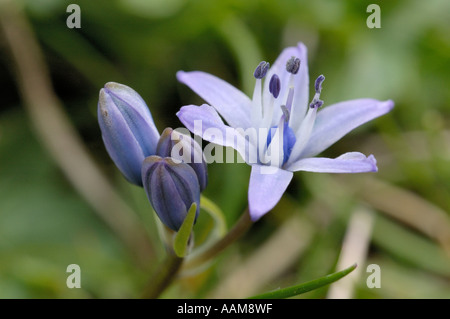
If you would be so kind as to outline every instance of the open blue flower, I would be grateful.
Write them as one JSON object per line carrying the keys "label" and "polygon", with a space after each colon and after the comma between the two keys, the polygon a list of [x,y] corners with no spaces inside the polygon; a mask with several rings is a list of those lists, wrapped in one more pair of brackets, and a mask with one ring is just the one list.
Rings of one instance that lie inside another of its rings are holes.
{"label": "open blue flower", "polygon": [[[268,62],[261,62],[255,70],[256,83],[252,99],[228,83],[212,75],[198,71],[190,72],[178,71],[177,79],[188,86],[208,103],[201,106],[189,105],[183,106],[177,114],[183,124],[191,131],[206,140],[220,145],[233,147],[252,168],[248,193],[249,209],[252,220],[257,220],[276,205],[289,185],[295,171],[306,171],[327,173],[356,173],[377,171],[376,161],[373,155],[366,156],[358,152],[350,152],[333,159],[320,157],[315,157],[355,128],[390,111],[394,105],[393,101],[380,101],[373,99],[356,99],[338,103],[319,110],[323,104],[320,98],[324,76],[320,75],[314,83],[315,95],[309,104],[309,79],[307,61],[307,48],[301,42],[295,47],[285,48],[270,69]],[[229,124],[223,122],[222,118]]]}

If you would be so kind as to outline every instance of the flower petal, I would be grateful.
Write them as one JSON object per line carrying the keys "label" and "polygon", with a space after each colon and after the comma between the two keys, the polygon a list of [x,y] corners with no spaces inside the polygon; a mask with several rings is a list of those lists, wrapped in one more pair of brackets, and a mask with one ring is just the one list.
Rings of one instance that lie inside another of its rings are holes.
{"label": "flower petal", "polygon": [[264,101],[270,101],[269,81],[274,73],[280,78],[281,95],[276,100],[274,106],[274,117],[271,126],[276,125],[277,122],[281,115],[280,105],[285,104],[289,89],[289,83],[291,74],[286,71],[286,62],[293,56],[298,57],[301,61],[300,68],[297,74],[293,76],[294,93],[292,110],[291,111],[291,127],[296,131],[306,113],[309,100],[309,77],[308,72],[307,49],[303,43],[298,43],[297,47],[291,47],[285,48],[276,60],[268,72],[264,86]]}
{"label": "flower petal", "polygon": [[293,176],[293,173],[276,167],[270,166],[253,165],[250,178],[248,198],[250,215],[252,220],[255,221],[271,210],[279,201],[286,190]]}
{"label": "flower petal", "polygon": [[376,160],[374,156],[370,154],[367,158],[364,154],[357,152],[348,152],[334,159],[328,158],[304,158],[294,163],[286,168],[290,171],[306,171],[324,173],[352,173],[375,172],[377,171]]}
{"label": "flower petal", "polygon": [[251,107],[251,99],[239,90],[230,84],[210,74],[199,71],[188,72],[180,71],[177,74],[177,79],[189,87],[209,104],[213,106],[231,127],[247,129],[246,128],[250,127],[251,121],[250,117]]}
{"label": "flower petal", "polygon": [[176,113],[180,120],[190,131],[208,141],[220,145],[233,148],[238,151],[242,158],[248,163],[250,154],[254,155],[253,163],[257,163],[257,154],[255,148],[245,137],[232,127],[225,125],[216,110],[212,106],[205,104],[201,106],[190,105],[184,106]]}
{"label": "flower petal", "polygon": [[356,99],[335,104],[320,110],[317,115],[314,127],[308,142],[299,158],[311,157],[316,155],[326,149],[344,136],[353,129],[371,120],[387,113],[393,108],[394,104],[393,100],[382,101],[371,99]]}

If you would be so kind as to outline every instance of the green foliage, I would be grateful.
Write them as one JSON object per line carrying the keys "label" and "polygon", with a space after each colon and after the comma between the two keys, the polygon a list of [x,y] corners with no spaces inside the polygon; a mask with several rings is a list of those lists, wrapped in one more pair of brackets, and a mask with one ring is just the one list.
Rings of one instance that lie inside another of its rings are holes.
{"label": "green foliage", "polygon": [[354,270],[358,266],[355,264],[343,270],[306,283],[304,283],[297,285],[272,291],[254,296],[249,299],[283,299],[292,297],[314,290],[330,284],[344,277]]}
{"label": "green foliage", "polygon": [[180,258],[185,257],[188,250],[189,240],[191,236],[194,224],[197,206],[194,202],[190,208],[186,217],[178,232],[176,233],[173,246],[175,254]]}

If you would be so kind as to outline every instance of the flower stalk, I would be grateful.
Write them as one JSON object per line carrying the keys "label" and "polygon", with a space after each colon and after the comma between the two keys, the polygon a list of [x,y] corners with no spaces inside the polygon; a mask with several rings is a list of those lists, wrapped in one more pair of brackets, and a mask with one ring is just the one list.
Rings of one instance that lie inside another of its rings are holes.
{"label": "flower stalk", "polygon": [[223,251],[229,246],[235,242],[245,234],[247,230],[251,227],[253,223],[250,216],[248,207],[242,214],[238,220],[234,225],[227,233],[226,235],[213,244],[208,248],[196,255],[194,253],[189,260],[187,260],[183,268],[188,269],[194,268],[202,265],[218,255]]}
{"label": "flower stalk", "polygon": [[156,270],[150,279],[142,295],[142,299],[154,299],[158,298],[165,289],[172,283],[176,276],[185,258],[178,257],[172,250],[169,250],[165,260]]}

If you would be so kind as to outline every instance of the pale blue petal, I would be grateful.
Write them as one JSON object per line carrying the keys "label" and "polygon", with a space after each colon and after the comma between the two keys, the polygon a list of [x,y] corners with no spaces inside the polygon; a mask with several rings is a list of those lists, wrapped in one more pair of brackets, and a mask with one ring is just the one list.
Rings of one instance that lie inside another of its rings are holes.
{"label": "pale blue petal", "polygon": [[176,113],[180,120],[190,131],[208,141],[222,146],[231,147],[238,151],[242,158],[247,161],[249,153],[256,154],[256,152],[253,145],[248,142],[245,137],[232,127],[225,125],[216,110],[210,105],[205,104],[201,106],[190,105],[184,106]]}
{"label": "pale blue petal", "polygon": [[252,220],[256,221],[271,210],[279,201],[286,190],[293,176],[293,173],[276,167],[269,166],[253,165],[250,178],[248,198],[249,206],[249,212]]}
{"label": "pale blue petal", "polygon": [[328,158],[304,158],[290,165],[286,169],[293,172],[296,171],[304,171],[324,173],[354,173],[377,172],[376,158],[370,154],[367,158],[364,154],[357,152],[348,152],[334,159]]}
{"label": "pale blue petal", "polygon": [[189,87],[209,104],[213,106],[231,127],[247,129],[251,124],[251,101],[249,97],[233,86],[217,77],[207,73],[199,71],[188,72],[180,71],[177,74],[177,79]]}
{"label": "pale blue petal", "polygon": [[291,128],[295,131],[297,130],[306,114],[309,104],[309,82],[308,65],[307,48],[303,43],[299,43],[297,47],[298,52],[298,56],[301,61],[299,72],[294,76],[294,96],[289,124]]}
{"label": "pale blue petal", "polygon": [[357,99],[338,103],[327,107],[318,112],[313,130],[307,144],[298,158],[312,157],[320,153],[340,139],[352,130],[361,125],[369,121],[387,113],[393,108],[394,102],[390,100],[385,101],[381,101],[373,99]]}

